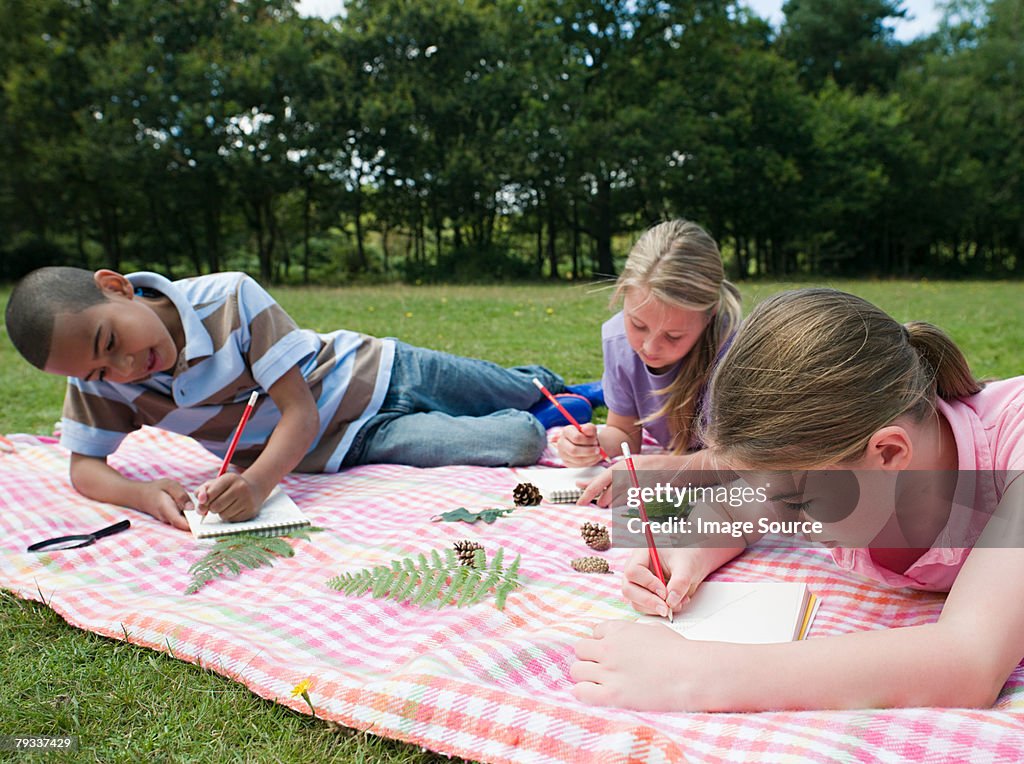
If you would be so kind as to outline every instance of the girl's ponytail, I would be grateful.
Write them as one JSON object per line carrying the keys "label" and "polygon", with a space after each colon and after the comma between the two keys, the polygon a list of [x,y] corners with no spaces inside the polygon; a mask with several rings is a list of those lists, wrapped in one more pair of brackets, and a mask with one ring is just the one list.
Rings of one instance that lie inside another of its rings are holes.
{"label": "girl's ponytail", "polygon": [[972,395],[982,388],[970,372],[964,356],[948,336],[930,324],[916,322],[903,326],[877,307],[859,297],[829,289],[801,289],[770,296],[752,311],[717,367],[710,385],[708,419],[704,434],[705,443],[729,462],[751,468],[807,469],[855,461],[861,457],[873,433],[902,417],[918,422],[935,415],[935,398],[952,399]]}
{"label": "girl's ponytail", "polygon": [[904,324],[910,345],[917,351],[920,357],[933,371],[936,395],[944,400],[952,400],[976,394],[982,387],[971,372],[966,358],[950,337],[938,327],[926,322],[913,321]]}

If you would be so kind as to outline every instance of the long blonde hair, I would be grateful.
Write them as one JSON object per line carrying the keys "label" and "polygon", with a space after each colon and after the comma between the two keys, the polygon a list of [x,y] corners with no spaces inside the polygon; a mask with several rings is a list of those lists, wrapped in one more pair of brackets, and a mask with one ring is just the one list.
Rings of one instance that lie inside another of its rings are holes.
{"label": "long blonde hair", "polygon": [[647,289],[651,298],[674,307],[705,312],[709,320],[701,336],[683,359],[674,381],[660,393],[667,398],[660,410],[638,424],[666,416],[672,437],[671,448],[678,453],[687,450],[699,416],[696,410],[699,392],[706,382],[720,347],[729,333],[736,330],[741,320],[740,292],[725,277],[721,254],[715,240],[695,222],[676,219],[655,225],[644,233],[633,246],[615,288],[612,300],[613,306],[631,289]]}
{"label": "long blonde hair", "polygon": [[807,469],[852,461],[862,456],[873,433],[904,415],[917,422],[934,413],[936,395],[947,401],[972,395],[981,389],[960,349],[942,330],[925,322],[900,323],[866,300],[837,290],[817,288],[787,291],[766,299],[752,312],[714,372],[709,391],[710,414],[704,429],[705,443],[728,462],[751,468]]}

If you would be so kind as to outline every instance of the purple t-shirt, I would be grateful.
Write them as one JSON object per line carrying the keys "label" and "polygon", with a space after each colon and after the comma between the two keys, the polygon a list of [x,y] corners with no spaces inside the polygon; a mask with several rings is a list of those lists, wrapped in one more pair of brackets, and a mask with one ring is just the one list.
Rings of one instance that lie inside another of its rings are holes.
{"label": "purple t-shirt", "polygon": [[[675,379],[681,360],[661,374],[652,373],[630,346],[626,337],[623,313],[620,311],[602,325],[602,342],[604,358],[602,385],[606,403],[610,411],[639,421],[656,413],[662,408],[666,400],[664,395],[659,395],[655,392],[668,387]],[[672,439],[667,418],[663,416],[644,424],[644,428],[661,446],[669,447]]]}

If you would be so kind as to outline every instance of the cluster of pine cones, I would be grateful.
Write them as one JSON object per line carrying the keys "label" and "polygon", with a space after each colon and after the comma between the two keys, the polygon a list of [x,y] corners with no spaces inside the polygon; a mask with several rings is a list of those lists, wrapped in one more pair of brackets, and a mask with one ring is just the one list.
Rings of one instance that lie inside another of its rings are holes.
{"label": "cluster of pine cones", "polygon": [[[587,545],[597,551],[607,551],[611,545],[610,537],[607,527],[598,523],[586,522],[580,528],[581,536]],[[541,491],[532,483],[520,483],[513,489],[513,500],[517,506],[537,506],[542,500]],[[578,572],[603,574],[611,572],[607,560],[597,556],[586,556],[571,560],[571,567]],[[466,539],[454,542],[454,549],[460,564],[466,566],[473,566],[476,551],[483,548],[478,542]]]}
{"label": "cluster of pine cones", "polygon": [[[518,506],[534,506],[539,504],[542,499],[541,491],[534,485],[530,483],[520,483],[513,489],[513,501]],[[474,566],[475,552],[479,549],[483,549],[482,545],[475,541],[465,539],[454,542],[454,547],[459,563],[464,566]]]}
{"label": "cluster of pine cones", "polygon": [[[597,551],[605,551],[610,548],[611,544],[608,528],[598,523],[586,522],[580,528],[581,535],[586,544]],[[578,572],[585,573],[609,573],[610,569],[607,560],[602,557],[594,556],[587,556],[571,560],[571,567]]]}

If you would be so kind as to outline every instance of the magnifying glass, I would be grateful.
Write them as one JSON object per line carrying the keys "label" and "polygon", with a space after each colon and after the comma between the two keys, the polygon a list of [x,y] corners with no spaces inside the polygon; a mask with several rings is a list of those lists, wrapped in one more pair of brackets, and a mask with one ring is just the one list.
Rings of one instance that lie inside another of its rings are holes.
{"label": "magnifying glass", "polygon": [[93,533],[69,535],[52,538],[32,544],[27,548],[28,552],[55,551],[84,547],[93,544],[97,540],[124,531],[130,527],[130,521],[126,519],[102,529]]}

